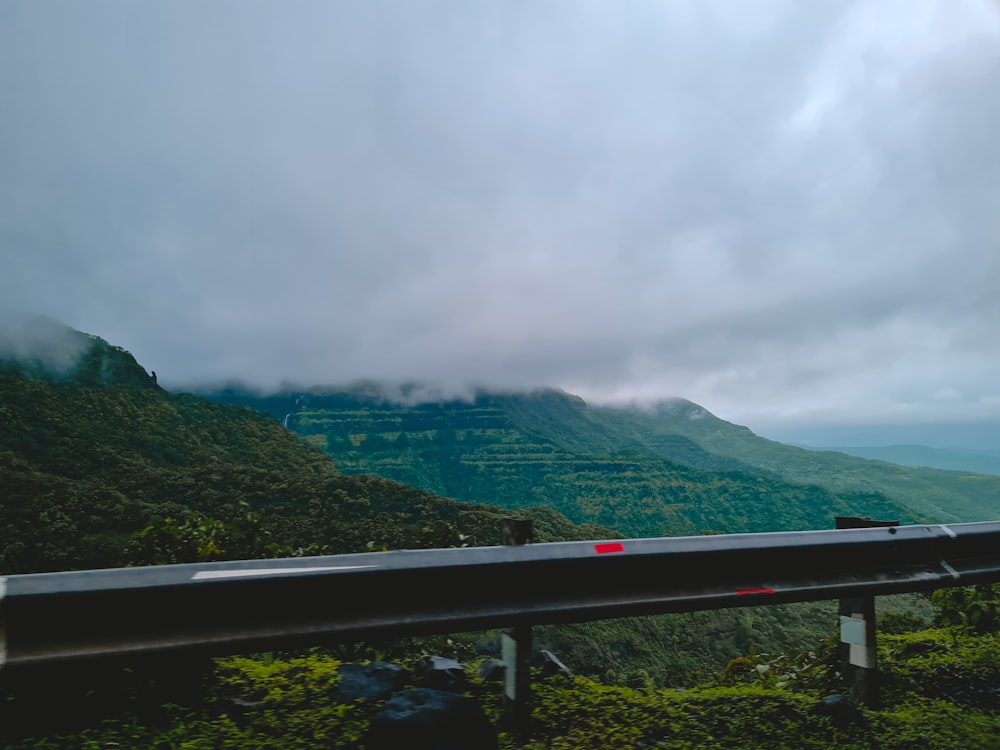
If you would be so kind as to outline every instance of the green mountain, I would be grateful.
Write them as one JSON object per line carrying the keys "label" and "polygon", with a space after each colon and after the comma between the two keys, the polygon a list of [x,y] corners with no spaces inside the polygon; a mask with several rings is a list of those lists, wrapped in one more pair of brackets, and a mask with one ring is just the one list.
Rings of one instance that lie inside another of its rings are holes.
{"label": "green mountain", "polygon": [[717,448],[719,441],[705,440],[723,427],[738,436],[765,443],[747,430],[721,421],[693,404],[678,401],[651,413],[590,407],[579,398],[551,389],[519,394],[479,393],[473,400],[401,405],[385,399],[376,383],[363,383],[349,390],[292,392],[261,396],[237,387],[203,395],[221,403],[245,405],[272,414],[311,444],[329,453],[344,474],[375,474],[464,501],[493,502],[508,507],[547,506],[579,523],[591,522],[617,529],[630,536],[659,536],[722,532],[751,532],[832,527],[835,515],[860,515],[918,521],[923,514],[869,486],[826,487],[805,474],[785,475],[779,466],[759,467],[751,451],[737,457]]}
{"label": "green mountain", "polygon": [[510,507],[533,504],[551,506],[576,521],[594,521],[634,536],[830,527],[833,515],[859,515],[913,521],[948,522],[990,520],[1000,517],[1000,476],[901,466],[832,452],[808,450],[759,437],[746,428],[721,420],[696,404],[677,398],[646,409],[590,406],[577,397],[553,389],[511,394],[479,393],[472,400],[400,405],[406,389],[389,399],[377,383],[364,383],[343,390],[318,389],[262,395],[235,386],[204,395],[219,402],[245,405],[270,413],[313,444],[329,453],[344,473],[371,473],[396,479],[435,493],[465,500],[491,500]]}
{"label": "green mountain", "polygon": [[[682,400],[663,403],[651,411],[599,409],[604,419],[637,433],[648,441],[678,435],[689,438],[711,454],[731,458],[757,470],[787,481],[814,483],[837,495],[878,493],[934,522],[980,521],[1000,519],[1000,476],[900,466],[880,461],[872,461],[831,451],[815,451],[783,444],[756,436],[750,430],[719,419],[699,406]],[[659,455],[671,456],[670,450],[653,446]]]}
{"label": "green mountain", "polygon": [[[501,517],[510,513],[494,506],[463,504],[376,477],[350,477],[339,474],[328,456],[303,442],[270,417],[247,409],[227,407],[187,394],[164,392],[129,353],[102,340],[47,321],[30,319],[16,331],[22,344],[14,348],[9,328],[0,330],[0,574],[117,566],[122,564],[284,555],[304,551],[348,552],[368,549],[498,543]],[[577,526],[547,508],[527,511],[534,518],[537,540],[590,539],[616,535],[607,529]]]}

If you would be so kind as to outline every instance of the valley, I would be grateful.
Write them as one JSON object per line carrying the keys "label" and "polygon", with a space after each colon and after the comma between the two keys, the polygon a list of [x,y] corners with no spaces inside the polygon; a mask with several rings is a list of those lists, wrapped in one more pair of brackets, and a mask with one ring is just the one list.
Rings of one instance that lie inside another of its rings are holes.
{"label": "valley", "polygon": [[402,405],[386,401],[377,383],[338,390],[325,388],[264,395],[236,388],[200,394],[224,404],[248,406],[276,417],[310,444],[328,453],[343,474],[376,474],[459,500],[493,502],[514,508],[544,503],[577,522],[596,522],[634,536],[830,528],[837,514],[889,518],[905,522],[949,522],[991,520],[1000,513],[1000,477],[876,463],[838,453],[812,451],[760,438],[746,428],[723,421],[698,405],[678,399],[647,409],[594,407],[567,393],[551,390],[514,394],[478,393],[474,400]]}

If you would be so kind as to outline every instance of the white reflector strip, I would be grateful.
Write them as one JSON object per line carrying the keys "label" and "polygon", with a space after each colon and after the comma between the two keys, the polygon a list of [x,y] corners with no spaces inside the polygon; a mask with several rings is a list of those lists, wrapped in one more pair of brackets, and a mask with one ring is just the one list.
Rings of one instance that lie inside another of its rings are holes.
{"label": "white reflector strip", "polygon": [[867,622],[863,619],[846,616],[840,616],[840,631],[841,635],[840,640],[844,643],[864,646],[867,642]]}
{"label": "white reflector strip", "polygon": [[876,667],[875,654],[874,649],[867,646],[855,644],[850,644],[849,649],[849,664],[867,669],[872,669]]}
{"label": "white reflector strip", "polygon": [[234,578],[251,577],[297,573],[366,569],[382,567],[377,565],[356,565],[352,566],[306,567],[271,568],[207,571],[200,571],[194,574],[191,580],[200,580]]}

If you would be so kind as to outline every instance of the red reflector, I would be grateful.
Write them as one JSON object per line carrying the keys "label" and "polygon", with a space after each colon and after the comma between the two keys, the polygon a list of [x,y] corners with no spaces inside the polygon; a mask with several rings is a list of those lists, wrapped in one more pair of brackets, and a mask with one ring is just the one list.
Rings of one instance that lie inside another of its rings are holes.
{"label": "red reflector", "polygon": [[772,595],[775,594],[775,590],[772,588],[755,588],[751,589],[740,589],[735,592],[739,596],[755,594],[768,594]]}
{"label": "red reflector", "polygon": [[603,544],[594,544],[595,551],[600,554],[624,552],[623,544],[619,543],[603,543]]}

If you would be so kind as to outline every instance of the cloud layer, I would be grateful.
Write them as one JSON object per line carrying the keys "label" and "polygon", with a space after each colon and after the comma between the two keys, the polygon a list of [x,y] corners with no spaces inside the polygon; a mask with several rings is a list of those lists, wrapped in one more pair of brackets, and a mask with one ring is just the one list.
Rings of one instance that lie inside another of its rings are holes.
{"label": "cloud layer", "polygon": [[787,420],[923,421],[1000,417],[1000,138],[1000,13],[986,0],[842,2],[419,2],[95,2],[5,3],[0,13],[0,304],[52,316],[126,347],[170,385],[239,378],[260,384],[338,382],[364,377],[512,386],[556,385],[599,401],[685,396],[730,419],[754,424]]}

